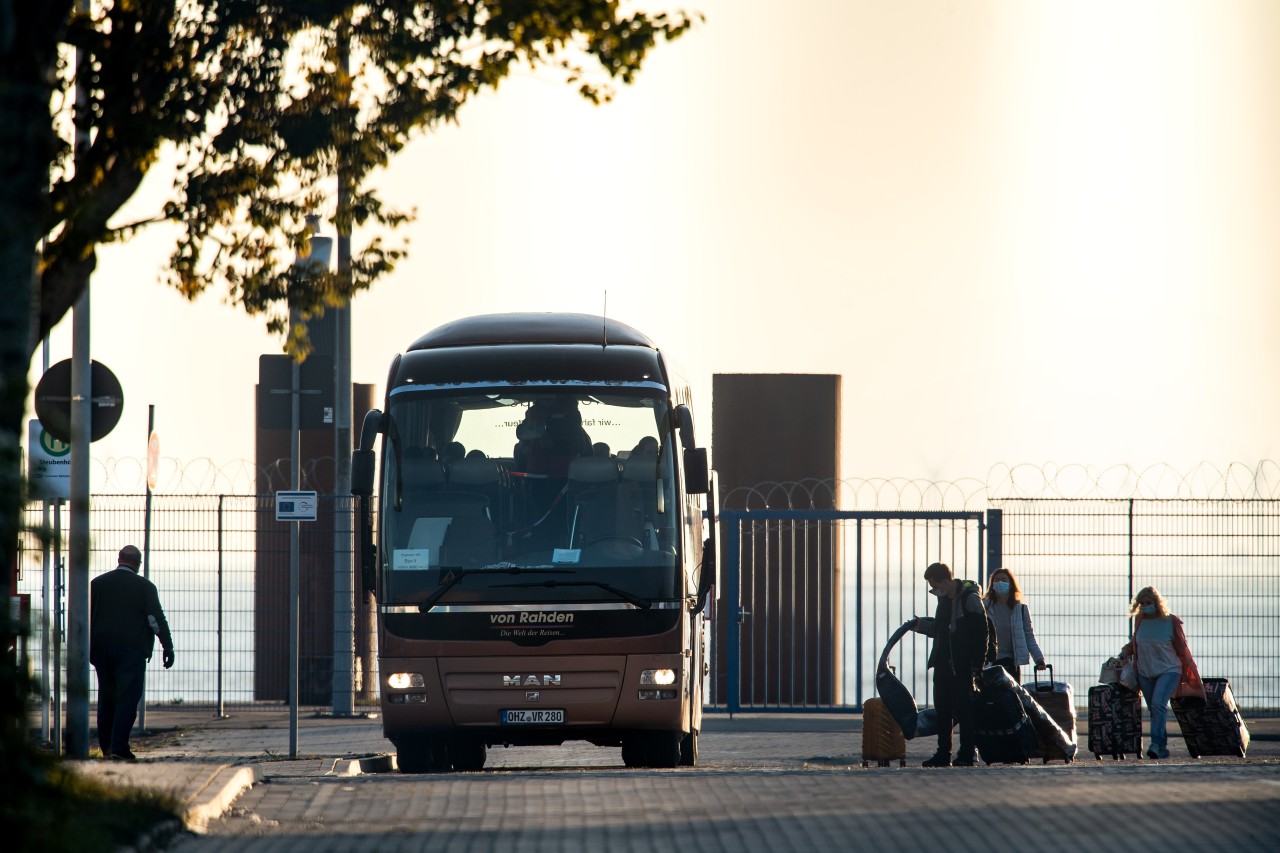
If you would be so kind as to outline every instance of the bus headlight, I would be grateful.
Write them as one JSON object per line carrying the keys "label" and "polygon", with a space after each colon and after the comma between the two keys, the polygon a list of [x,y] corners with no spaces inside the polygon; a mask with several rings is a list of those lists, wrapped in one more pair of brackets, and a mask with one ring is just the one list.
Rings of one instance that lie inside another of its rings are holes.
{"label": "bus headlight", "polygon": [[640,685],[672,685],[675,681],[675,671],[671,669],[655,669],[653,670],[642,670],[640,677]]}
{"label": "bus headlight", "polygon": [[419,673],[393,673],[388,676],[387,681],[389,687],[395,689],[420,688],[425,687],[425,681],[423,675]]}

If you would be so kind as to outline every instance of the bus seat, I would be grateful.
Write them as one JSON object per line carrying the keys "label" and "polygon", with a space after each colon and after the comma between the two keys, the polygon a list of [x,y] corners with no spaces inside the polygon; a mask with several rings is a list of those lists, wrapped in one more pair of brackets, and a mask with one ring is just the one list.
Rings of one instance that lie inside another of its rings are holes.
{"label": "bus seat", "polygon": [[405,493],[416,490],[426,490],[443,488],[445,481],[445,470],[436,459],[429,457],[423,448],[413,447],[405,450],[401,463],[401,476],[402,488]]}
{"label": "bus seat", "polygon": [[501,472],[495,460],[484,457],[469,457],[452,462],[448,469],[448,479],[451,487],[478,486],[485,486],[498,483],[501,478]]}
{"label": "bus seat", "polygon": [[622,481],[618,502],[618,524],[620,528],[652,545],[651,535],[644,535],[644,531],[651,531],[655,528],[658,514],[658,457],[647,453],[633,453],[624,460],[622,468]]}
{"label": "bus seat", "polygon": [[505,476],[503,471],[495,460],[481,456],[471,456],[450,463],[447,472],[450,491],[482,495],[488,501],[494,521],[500,525],[505,524],[509,514],[507,501],[503,498],[509,495],[509,491],[505,486]]}
{"label": "bus seat", "polygon": [[570,462],[568,470],[567,498],[570,547],[577,548],[617,534],[616,524],[619,472],[616,459],[590,456],[575,458]]}
{"label": "bus seat", "polygon": [[449,523],[448,528],[444,535],[441,556],[441,565],[449,567],[474,568],[488,565],[498,560],[498,548],[496,528],[491,520],[485,515],[455,516]]}
{"label": "bus seat", "polygon": [[571,459],[568,469],[568,479],[573,483],[583,484],[588,483],[617,483],[619,474],[616,460],[609,457],[589,456]]}
{"label": "bus seat", "polygon": [[645,453],[634,453],[623,459],[622,472],[623,481],[632,482],[656,484],[659,463],[656,455]]}

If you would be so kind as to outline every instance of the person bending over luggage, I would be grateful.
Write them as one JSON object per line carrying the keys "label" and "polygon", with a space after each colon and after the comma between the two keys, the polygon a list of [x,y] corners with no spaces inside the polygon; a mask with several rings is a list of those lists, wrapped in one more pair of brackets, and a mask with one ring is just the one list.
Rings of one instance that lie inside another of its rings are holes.
{"label": "person bending over luggage", "polygon": [[[935,707],[938,720],[938,747],[935,755],[922,763],[924,767],[974,766],[976,748],[972,704],[977,681],[986,660],[988,644],[988,622],[979,586],[971,581],[954,578],[951,569],[944,563],[933,563],[927,567],[924,577],[930,588],[929,592],[939,598],[934,618],[917,617],[913,630],[932,638],[934,642],[927,664],[934,672]],[[958,725],[960,745],[954,762],[951,757],[953,720]]]}
{"label": "person bending over luggage", "polygon": [[1191,655],[1181,620],[1169,611],[1166,602],[1155,587],[1149,586],[1139,591],[1130,605],[1129,614],[1135,621],[1132,639],[1122,650],[1121,657],[1133,655],[1140,689],[1147,702],[1150,720],[1150,741],[1147,757],[1151,759],[1169,758],[1167,743],[1167,718],[1170,699],[1175,694],[1205,698],[1203,683],[1195,662]]}
{"label": "person bending over luggage", "polygon": [[1021,683],[1020,667],[1034,659],[1036,671],[1047,669],[1047,665],[1035,637],[1032,620],[1015,576],[1009,569],[1001,568],[992,573],[985,598],[987,612],[995,628],[997,654],[995,663],[1003,667],[1017,683]]}

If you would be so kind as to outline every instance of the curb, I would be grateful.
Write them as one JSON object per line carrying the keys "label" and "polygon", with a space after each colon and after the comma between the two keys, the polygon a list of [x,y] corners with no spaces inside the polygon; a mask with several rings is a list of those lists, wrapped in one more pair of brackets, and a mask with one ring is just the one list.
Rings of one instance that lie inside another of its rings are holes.
{"label": "curb", "polygon": [[182,816],[182,821],[187,830],[196,833],[203,833],[210,821],[219,818],[238,797],[263,778],[260,765],[221,766],[191,798],[196,801],[186,808]]}

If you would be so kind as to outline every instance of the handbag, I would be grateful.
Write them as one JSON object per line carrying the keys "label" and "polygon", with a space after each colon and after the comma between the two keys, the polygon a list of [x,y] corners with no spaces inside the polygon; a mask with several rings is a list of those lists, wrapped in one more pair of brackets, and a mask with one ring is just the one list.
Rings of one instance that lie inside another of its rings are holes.
{"label": "handbag", "polygon": [[1170,698],[1183,699],[1198,702],[1203,704],[1206,700],[1203,689],[1198,690],[1192,685],[1186,682],[1181,682]]}
{"label": "handbag", "polygon": [[1119,658],[1115,657],[1110,657],[1102,666],[1099,677],[1099,682],[1103,684],[1118,684],[1120,680],[1120,671],[1123,665],[1123,661]]}
{"label": "handbag", "polygon": [[1122,686],[1130,690],[1137,690],[1139,686],[1134,658],[1131,657],[1126,659],[1122,667],[1119,672],[1118,683]]}
{"label": "handbag", "polygon": [[1204,684],[1197,668],[1193,667],[1192,672],[1188,674],[1184,673],[1184,676],[1189,675],[1181,680],[1171,697],[1200,704],[1204,704],[1207,698],[1205,692]]}

